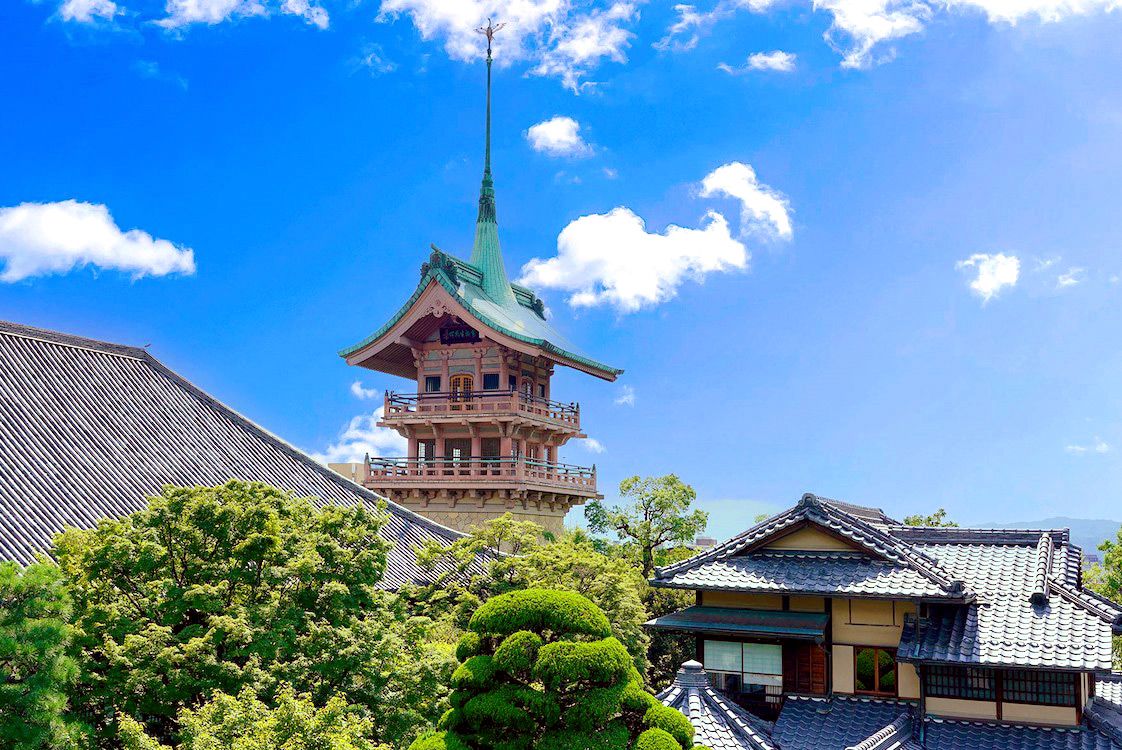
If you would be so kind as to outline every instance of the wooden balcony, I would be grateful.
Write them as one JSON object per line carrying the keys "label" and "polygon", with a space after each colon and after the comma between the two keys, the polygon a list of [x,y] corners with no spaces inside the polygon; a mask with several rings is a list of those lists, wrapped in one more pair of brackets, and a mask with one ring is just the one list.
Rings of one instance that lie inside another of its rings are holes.
{"label": "wooden balcony", "polygon": [[408,394],[387,392],[384,401],[383,423],[387,426],[419,422],[473,419],[487,420],[499,418],[521,417],[567,431],[580,433],[580,406],[575,403],[566,404],[533,396],[517,391],[484,390],[480,391],[442,392]]}
{"label": "wooden balcony", "polygon": [[475,488],[530,487],[552,490],[559,493],[590,497],[596,495],[596,468],[547,462],[522,456],[504,457],[481,457],[430,459],[391,458],[367,458],[367,485],[373,487],[398,487],[421,488],[452,487]]}

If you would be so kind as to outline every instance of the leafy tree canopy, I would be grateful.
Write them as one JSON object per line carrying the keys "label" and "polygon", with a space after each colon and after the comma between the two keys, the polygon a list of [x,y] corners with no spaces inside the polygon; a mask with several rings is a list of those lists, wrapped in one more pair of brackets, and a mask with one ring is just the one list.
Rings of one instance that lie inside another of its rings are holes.
{"label": "leafy tree canopy", "polygon": [[[1106,540],[1098,549],[1103,552],[1102,561],[1091,566],[1086,575],[1086,585],[1096,592],[1122,605],[1122,528],[1120,528],[1114,541]],[[1116,669],[1122,669],[1122,637],[1114,637],[1114,660]]]}
{"label": "leafy tree canopy", "polygon": [[476,610],[457,651],[463,662],[453,676],[452,708],[442,717],[438,733],[424,736],[413,743],[410,750],[626,750],[632,747],[648,747],[652,750],[680,750],[692,748],[693,727],[679,711],[663,706],[645,689],[626,649],[610,632],[608,619],[591,601],[573,592],[529,588],[495,596]]}
{"label": "leafy tree canopy", "polygon": [[402,605],[376,588],[384,569],[386,545],[376,536],[383,517],[368,508],[322,507],[261,484],[233,481],[219,487],[167,488],[144,510],[118,520],[104,520],[94,530],[65,532],[57,539],[57,557],[73,591],[84,675],[79,694],[83,709],[102,737],[115,736],[118,715],[135,718],[156,742],[175,738],[178,714],[222,693],[238,696],[247,687],[269,705],[284,683],[322,707],[338,693],[371,713],[384,733],[405,732],[442,710],[445,689],[441,683],[453,664],[450,649],[434,653],[417,634],[427,622],[407,620]]}
{"label": "leafy tree canopy", "polygon": [[[280,690],[273,707],[259,700],[248,687],[236,697],[221,693],[197,710],[183,710],[179,720],[182,738],[180,750],[388,750],[388,746],[375,744],[370,738],[373,732],[372,723],[340,696],[334,696],[320,709],[307,695],[298,695],[288,686]],[[120,739],[123,750],[171,750],[146,734],[141,724],[126,715],[120,718]]]}
{"label": "leafy tree canopy", "polygon": [[935,513],[928,515],[918,514],[906,516],[903,521],[904,525],[915,526],[938,527],[957,527],[960,525],[953,521],[947,520],[947,513],[945,509],[939,508]]}
{"label": "leafy tree canopy", "polygon": [[595,533],[614,532],[621,539],[633,543],[639,551],[641,572],[645,580],[649,579],[654,569],[656,551],[666,545],[689,543],[706,527],[708,520],[707,512],[690,508],[697,497],[694,489],[680,480],[676,475],[672,474],[656,478],[634,476],[622,481],[619,488],[621,497],[633,501],[627,505],[608,507],[596,499],[585,506],[585,515],[591,531]]}
{"label": "leafy tree canopy", "polygon": [[67,653],[71,634],[69,622],[71,607],[60,572],[52,563],[40,562],[22,569],[14,563],[0,563],[0,747],[16,750],[58,750],[78,747],[84,734],[82,725],[69,716],[66,692],[77,677],[77,664]]}

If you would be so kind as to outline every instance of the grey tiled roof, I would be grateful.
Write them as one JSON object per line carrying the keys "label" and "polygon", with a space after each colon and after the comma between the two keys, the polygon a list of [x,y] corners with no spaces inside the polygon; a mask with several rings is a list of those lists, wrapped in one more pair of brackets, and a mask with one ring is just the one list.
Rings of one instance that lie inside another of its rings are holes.
{"label": "grey tiled roof", "polygon": [[1112,674],[1099,676],[1095,684],[1095,695],[1122,708],[1122,673],[1112,673]]}
{"label": "grey tiled roof", "polygon": [[673,586],[680,575],[713,562],[722,562],[754,551],[755,546],[783,532],[796,529],[809,523],[827,529],[881,560],[913,570],[940,590],[942,598],[962,600],[969,598],[970,593],[959,580],[955,580],[932,559],[914,546],[887,533],[882,525],[871,523],[843,510],[843,506],[807,493],[795,507],[770,518],[735,537],[700,554],[670,566],[657,569],[651,585],[658,586]]}
{"label": "grey tiled roof", "polygon": [[659,585],[663,587],[747,592],[812,594],[828,596],[839,595],[882,597],[918,597],[941,598],[946,596],[946,590],[912,567],[876,559],[862,553],[761,551],[742,556],[711,560],[658,579]]}
{"label": "grey tiled roof", "polygon": [[1040,581],[1038,544],[923,544],[919,545],[953,575],[965,578],[976,593],[976,601],[968,606],[932,605],[927,621],[907,620],[897,656],[902,660],[1098,670],[1111,669],[1111,620],[1116,607],[1077,590],[1068,584],[1068,548],[1057,549],[1053,555],[1046,604],[1035,604],[1030,600]]}
{"label": "grey tiled roof", "polygon": [[695,729],[694,743],[716,750],[777,750],[771,738],[772,725],[748,712],[711,688],[708,678],[701,665],[695,661],[689,661],[682,665],[673,684],[656,697],[666,705],[678,710],[688,718]]}
{"label": "grey tiled roof", "polygon": [[895,747],[910,750],[920,747],[911,736],[911,728],[916,707],[911,702],[836,696],[829,698],[815,698],[791,696],[786,699],[771,736],[782,750],[845,750],[856,747],[866,750],[880,750]]}
{"label": "grey tiled roof", "polygon": [[268,483],[296,494],[342,504],[385,502],[389,517],[380,535],[392,543],[384,583],[389,588],[432,577],[417,566],[413,547],[428,539],[448,543],[461,535],[400,507],[347,480],[220,403],[155,360],[144,350],[0,322],[0,558],[25,563],[50,550],[53,536],[67,526],[90,528],[103,518],[120,516],[138,510],[165,485],[217,485],[233,478]]}
{"label": "grey tiled roof", "polygon": [[1095,697],[1085,709],[1084,717],[1089,726],[1099,732],[1108,736],[1122,748],[1122,706],[1099,697]]}
{"label": "grey tiled roof", "polygon": [[1122,746],[1111,740],[1107,735],[1087,727],[1058,728],[979,722],[955,721],[929,718],[924,721],[924,737],[923,746],[928,750],[1119,750]]}

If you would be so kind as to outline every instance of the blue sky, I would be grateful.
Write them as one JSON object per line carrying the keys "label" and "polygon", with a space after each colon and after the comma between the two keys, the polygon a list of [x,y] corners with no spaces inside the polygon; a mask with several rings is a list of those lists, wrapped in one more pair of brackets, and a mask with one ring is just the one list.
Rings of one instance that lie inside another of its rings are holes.
{"label": "blue sky", "polygon": [[720,537],[812,491],[905,514],[944,506],[959,521],[1020,520],[1055,515],[1122,518],[1122,335],[1122,14],[1101,0],[958,0],[952,3],[838,0],[819,3],[713,0],[682,8],[665,2],[434,0],[160,0],[16,0],[0,5],[0,65],[5,72],[0,123],[0,318],[140,345],[226,402],[302,448],[317,452],[393,443],[368,427],[379,398],[359,398],[404,382],[346,367],[334,352],[376,329],[412,291],[431,242],[465,257],[470,247],[482,153],[482,69],[475,24],[489,12],[510,22],[497,53],[494,158],[501,234],[510,274],[536,282],[557,324],[588,352],[628,371],[616,385],[560,370],[553,394],[582,402],[587,432],[602,446],[571,445],[562,457],[597,466],[607,495],[624,475],[676,472],[696,487]]}

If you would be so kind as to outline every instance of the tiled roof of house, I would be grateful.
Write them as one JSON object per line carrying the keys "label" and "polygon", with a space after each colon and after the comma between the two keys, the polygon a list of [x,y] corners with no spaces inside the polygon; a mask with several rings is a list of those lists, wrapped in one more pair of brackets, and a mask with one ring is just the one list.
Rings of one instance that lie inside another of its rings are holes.
{"label": "tiled roof of house", "polygon": [[50,550],[53,536],[66,527],[92,528],[102,518],[121,516],[139,509],[165,485],[217,485],[233,479],[264,482],[296,494],[338,504],[385,503],[388,519],[379,535],[392,543],[383,584],[392,588],[432,577],[417,564],[413,548],[427,540],[449,543],[462,535],[399,506],[343,478],[219,402],[161,364],[143,350],[0,321],[0,558],[25,563]]}
{"label": "tiled roof of house", "polygon": [[687,661],[679,670],[673,684],[656,697],[666,705],[676,709],[689,718],[695,729],[694,742],[714,750],[777,750],[771,738],[772,725],[748,712],[711,687],[706,674],[697,661]]}
{"label": "tiled roof of house", "polygon": [[[1111,624],[1122,612],[1118,606],[1076,588],[1078,581],[1073,582],[1068,561],[1079,558],[1079,549],[1066,545],[1056,548],[1050,556],[1047,575],[1041,569],[1040,545],[1026,540],[994,537],[987,543],[937,543],[939,534],[929,533],[926,542],[917,545],[938,560],[943,568],[966,580],[976,594],[975,602],[967,606],[930,606],[930,616],[923,621],[910,617],[906,622],[897,657],[903,661],[932,661],[971,664],[1065,668],[1087,670],[1109,670],[1111,666]],[[956,531],[945,536],[954,540]]]}
{"label": "tiled roof of house", "polygon": [[1088,726],[1103,734],[1109,736],[1118,746],[1122,747],[1122,706],[1114,702],[1096,696],[1085,709],[1084,716]]}
{"label": "tiled roof of house", "polygon": [[710,560],[658,579],[656,584],[662,587],[764,593],[797,593],[828,596],[915,597],[943,598],[947,595],[944,588],[912,567],[873,558],[861,553],[833,552],[800,552],[781,550],[762,550],[741,556]]}
{"label": "tiled roof of house", "polygon": [[[965,600],[970,599],[970,593],[962,583],[940,568],[937,562],[912,545],[888,534],[880,523],[872,523],[845,511],[844,507],[853,507],[806,494],[795,507],[768,519],[737,536],[700,554],[670,566],[657,569],[651,585],[666,587],[679,586],[679,577],[714,563],[722,563],[754,551],[759,544],[780,534],[811,523],[826,529],[880,560],[912,571],[940,591],[938,598]],[[721,587],[716,571],[711,571],[714,587]],[[709,572],[703,571],[698,575],[711,576]]]}
{"label": "tiled roof of house", "polygon": [[937,719],[928,718],[924,720],[923,735],[923,747],[927,750],[1118,750],[1122,747],[1107,735],[1088,726],[1082,726],[1067,728]]}
{"label": "tiled roof of house", "polygon": [[821,698],[788,696],[771,735],[781,750],[888,750],[893,747],[902,750],[921,750],[922,746],[913,738],[915,705],[911,702],[838,696]]}
{"label": "tiled roof of house", "polygon": [[1122,708],[1122,673],[1113,673],[1108,675],[1100,675],[1096,681],[1095,686],[1095,695]]}

